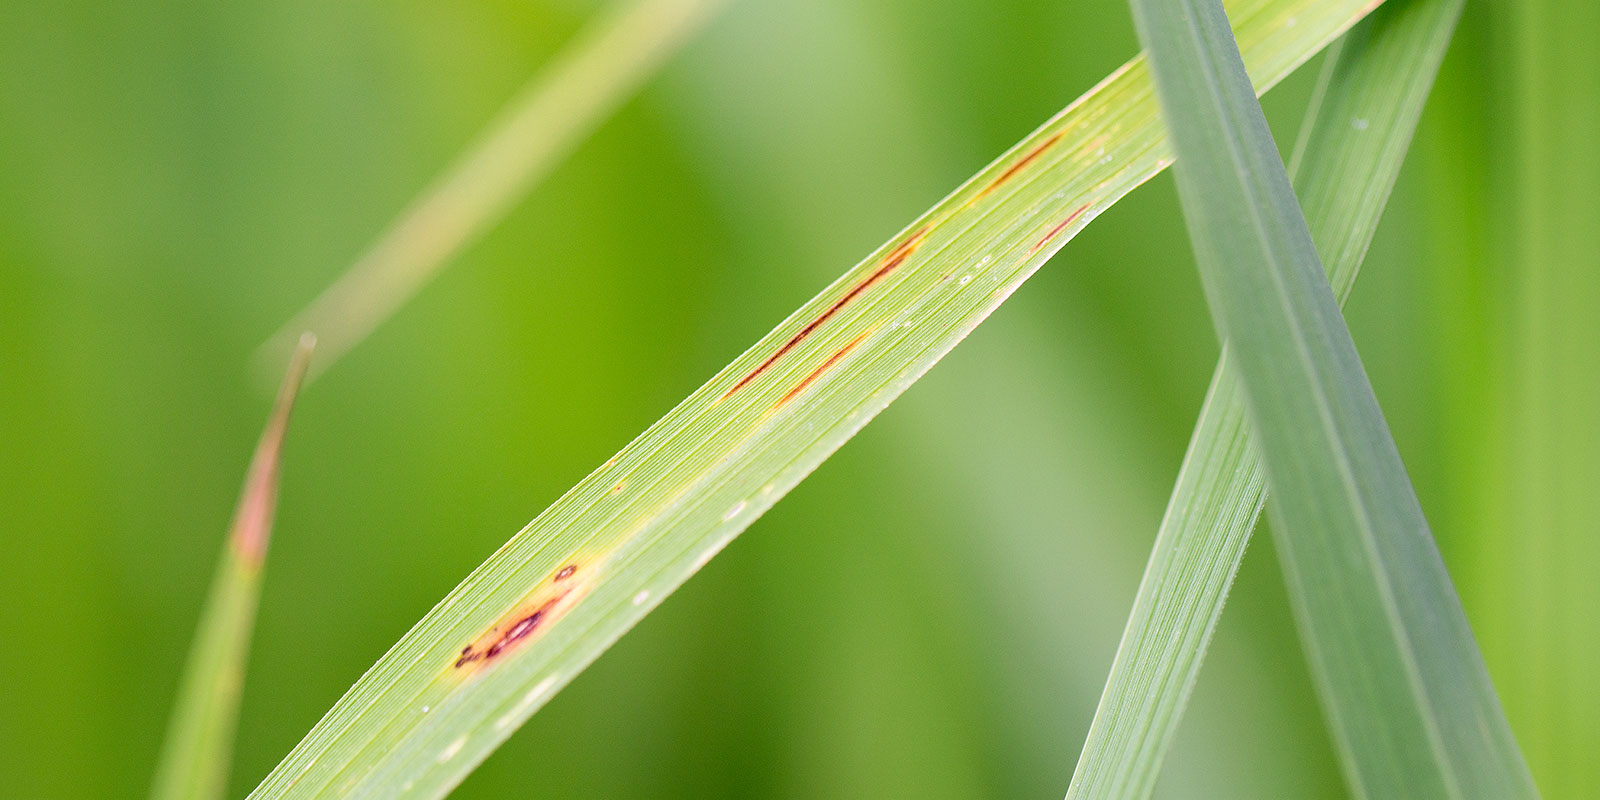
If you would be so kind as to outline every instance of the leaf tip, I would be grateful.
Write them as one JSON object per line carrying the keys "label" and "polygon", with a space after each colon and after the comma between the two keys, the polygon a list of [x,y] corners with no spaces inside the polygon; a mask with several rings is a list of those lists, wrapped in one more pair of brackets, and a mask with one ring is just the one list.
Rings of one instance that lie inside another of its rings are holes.
{"label": "leaf tip", "polygon": [[254,452],[230,531],[231,544],[247,563],[258,566],[264,558],[276,506],[282,445],[294,404],[305,378],[317,337],[309,331],[300,336],[281,384],[271,413]]}

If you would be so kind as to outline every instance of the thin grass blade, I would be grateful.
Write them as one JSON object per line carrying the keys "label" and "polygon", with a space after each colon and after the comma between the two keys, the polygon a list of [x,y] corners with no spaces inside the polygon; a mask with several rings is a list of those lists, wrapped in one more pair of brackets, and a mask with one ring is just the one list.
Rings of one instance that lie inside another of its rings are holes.
{"label": "thin grass blade", "polygon": [[1531,797],[1537,794],[1507,723],[1460,605],[1343,320],[1257,100],[1221,4],[1213,0],[1132,0],[1136,27],[1152,58],[1165,118],[1173,129],[1182,164],[1175,175],[1218,334],[1230,344],[1271,491],[1268,504],[1297,622],[1350,789],[1360,797]]}
{"label": "thin grass blade", "polygon": [[189,657],[160,759],[151,797],[157,800],[207,800],[221,797],[225,791],[247,658],[259,599],[263,567],[277,501],[282,446],[293,406],[310,361],[315,339],[308,334],[300,338],[265,428],[254,451],[224,549]]}
{"label": "thin grass blade", "polygon": [[458,252],[498,222],[700,28],[726,0],[624,0],[597,19],[509,102],[474,143],[412,203],[349,269],[264,344],[256,357],[262,371],[275,369],[303,330],[317,333],[322,350],[309,378],[314,380],[423,288]]}
{"label": "thin grass blade", "polygon": [[[814,298],[533,521],[454,590],[370,669],[257,789],[253,797],[437,797],[449,791],[549,698],[953,348],[1087,222],[1171,162],[1145,63],[1134,59],[994,162]],[[1239,36],[1261,88],[1270,87],[1368,12],[1369,0],[1238,0]]]}
{"label": "thin grass blade", "polygon": [[[1233,579],[1263,505],[1265,488],[1259,457],[1253,447],[1238,375],[1224,348],[1203,405],[1071,785],[1067,798],[1150,797]],[[1462,0],[1390,0],[1329,49],[1314,97],[1303,121],[1289,170],[1339,304],[1347,299],[1400,168],[1461,9]]]}

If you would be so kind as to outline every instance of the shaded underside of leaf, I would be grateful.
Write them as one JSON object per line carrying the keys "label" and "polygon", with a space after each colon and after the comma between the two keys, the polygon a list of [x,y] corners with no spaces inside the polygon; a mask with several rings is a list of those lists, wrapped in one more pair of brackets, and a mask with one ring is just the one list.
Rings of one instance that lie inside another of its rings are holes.
{"label": "shaded underside of leaf", "polygon": [[1322,269],[1308,229],[1244,68],[1222,6],[1215,0],[1132,0],[1136,25],[1151,54],[1164,111],[1183,162],[1177,173],[1180,196],[1215,324],[1232,352],[1272,493],[1267,501],[1291,600],[1311,669],[1352,792],[1365,797],[1515,797],[1536,795],[1460,605]]}
{"label": "shaded underside of leaf", "polygon": [[[252,797],[438,797],[452,788],[559,689],[964,338],[1067,240],[1097,215],[1171,162],[1152,87],[1143,60],[1134,59],[989,166],[817,296],[529,524],[445,598],[368,671],[257,789]],[[1264,91],[1368,12],[1367,0],[1241,0],[1232,4],[1249,64]]]}
{"label": "shaded underside of leaf", "polygon": [[245,669],[260,594],[261,576],[276,506],[283,441],[297,394],[307,370],[315,339],[304,335],[294,352],[267,423],[254,452],[185,670],[153,785],[152,796],[158,800],[220,798],[225,790]]}

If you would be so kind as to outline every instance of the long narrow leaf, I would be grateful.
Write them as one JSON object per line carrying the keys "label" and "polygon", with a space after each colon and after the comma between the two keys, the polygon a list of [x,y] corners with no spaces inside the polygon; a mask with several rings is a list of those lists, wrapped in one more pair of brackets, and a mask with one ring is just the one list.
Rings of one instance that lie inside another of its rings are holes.
{"label": "long narrow leaf", "polygon": [[[446,597],[356,684],[257,789],[254,797],[438,797],[455,785],[553,694],[947,353],[1084,224],[1171,162],[1152,87],[1142,60],[1134,60],[1040,128],[835,282],[544,512]],[[1240,36],[1261,87],[1271,86],[1369,11],[1369,0],[1239,0]]]}
{"label": "long narrow leaf", "polygon": [[322,350],[310,377],[314,380],[413,296],[461,249],[497,222],[674,53],[726,0],[624,0],[581,33],[513,98],[471,147],[404,211],[352,267],[263,345],[257,360],[275,366],[303,330],[317,333]]}
{"label": "long narrow leaf", "polygon": [[223,796],[229,771],[241,689],[260,593],[262,571],[277,501],[282,445],[295,400],[307,370],[315,339],[303,335],[292,357],[269,418],[252,457],[224,549],[185,670],[151,795],[157,800],[204,800]]}
{"label": "long narrow leaf", "polygon": [[[1265,499],[1260,462],[1252,444],[1237,373],[1224,346],[1158,534],[1108,680],[1068,792],[1068,798],[1149,797],[1201,664],[1203,655]],[[1329,48],[1317,91],[1303,121],[1291,169],[1306,218],[1340,304],[1348,297],[1402,162],[1461,9],[1462,0],[1392,0]]]}
{"label": "long narrow leaf", "polygon": [[1220,336],[1230,343],[1271,491],[1268,503],[1299,628],[1350,789],[1362,797],[1523,797],[1537,795],[1338,307],[1242,62],[1222,6],[1217,0],[1132,0],[1136,25],[1150,52],[1164,112],[1183,164],[1175,173],[1206,292]]}

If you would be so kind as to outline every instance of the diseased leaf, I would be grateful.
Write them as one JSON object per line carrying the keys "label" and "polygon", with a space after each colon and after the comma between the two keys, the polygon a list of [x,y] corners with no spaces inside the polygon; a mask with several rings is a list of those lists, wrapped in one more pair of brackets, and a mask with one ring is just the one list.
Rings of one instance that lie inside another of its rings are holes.
{"label": "diseased leaf", "polygon": [[[539,516],[458,586],[365,674],[252,795],[257,798],[439,796],[450,790],[558,690],[954,347],[1083,225],[1171,162],[1143,60],[1135,59],[1063,111],[845,274]],[[1366,13],[1367,0],[1239,0],[1240,36],[1262,89],[1271,86]]]}

